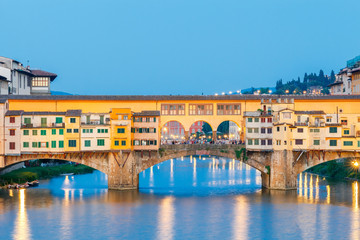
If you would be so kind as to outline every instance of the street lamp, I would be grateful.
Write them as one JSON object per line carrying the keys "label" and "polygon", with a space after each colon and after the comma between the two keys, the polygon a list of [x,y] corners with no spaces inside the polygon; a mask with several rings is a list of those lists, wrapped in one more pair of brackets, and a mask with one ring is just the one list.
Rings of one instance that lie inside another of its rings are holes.
{"label": "street lamp", "polygon": [[288,94],[289,92],[289,90],[285,90],[285,93]]}
{"label": "street lamp", "polygon": [[271,94],[272,92],[272,90],[269,90],[268,93]]}

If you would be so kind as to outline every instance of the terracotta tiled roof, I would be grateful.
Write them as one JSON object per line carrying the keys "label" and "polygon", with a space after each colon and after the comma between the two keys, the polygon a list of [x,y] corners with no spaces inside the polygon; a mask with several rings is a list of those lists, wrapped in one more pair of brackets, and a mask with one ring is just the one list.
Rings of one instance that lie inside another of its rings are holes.
{"label": "terracotta tiled roof", "polygon": [[25,111],[21,110],[8,110],[5,115],[6,116],[18,116],[23,115],[21,114]]}
{"label": "terracotta tiled roof", "polygon": [[160,111],[144,111],[140,112],[136,112],[138,113],[134,112],[133,115],[136,116],[160,116]]}
{"label": "terracotta tiled roof", "polygon": [[312,115],[322,115],[326,113],[323,111],[295,111],[295,114],[299,114]]}
{"label": "terracotta tiled roof", "polygon": [[23,112],[22,116],[23,115],[64,115],[67,113],[65,112],[53,112],[39,111],[35,111],[33,112]]}
{"label": "terracotta tiled roof", "polygon": [[71,116],[78,117],[76,116],[81,116],[82,112],[82,110],[67,110],[66,115],[66,116],[70,116],[71,118]]}
{"label": "terracotta tiled roof", "polygon": [[53,81],[57,76],[57,74],[52,73],[41,70],[31,70],[31,72],[34,76],[39,77],[50,77],[50,80]]}

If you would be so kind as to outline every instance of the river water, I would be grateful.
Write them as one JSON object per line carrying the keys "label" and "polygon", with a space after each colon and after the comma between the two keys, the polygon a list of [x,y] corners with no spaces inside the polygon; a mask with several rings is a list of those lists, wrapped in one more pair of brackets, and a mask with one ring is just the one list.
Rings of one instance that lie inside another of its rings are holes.
{"label": "river water", "polygon": [[270,191],[261,189],[261,178],[259,172],[243,163],[229,159],[206,157],[193,157],[166,161],[147,170],[140,174],[140,190],[123,192],[107,190],[107,176],[99,171],[90,174],[71,176],[64,176],[41,181],[39,187],[25,190],[0,190],[0,239],[173,239],[330,239],[360,239],[359,182],[332,182],[318,176],[304,173],[299,175],[299,189],[292,191]]}

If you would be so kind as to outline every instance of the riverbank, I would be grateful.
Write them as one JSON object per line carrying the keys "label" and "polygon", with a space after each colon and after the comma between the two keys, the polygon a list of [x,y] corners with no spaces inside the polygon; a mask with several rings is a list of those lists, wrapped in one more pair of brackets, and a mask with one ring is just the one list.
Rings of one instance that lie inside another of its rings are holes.
{"label": "riverbank", "polygon": [[358,173],[358,169],[353,166],[352,160],[346,159],[342,159],[340,160],[336,160],[317,165],[311,168],[306,171],[307,172],[334,179],[341,180],[360,180],[360,173]]}
{"label": "riverbank", "polygon": [[32,181],[36,179],[44,179],[53,177],[58,176],[62,174],[69,173],[80,174],[91,173],[95,170],[92,168],[84,165],[64,164],[55,166],[39,167],[31,167],[18,169],[8,173],[0,175],[0,185],[3,186],[8,184],[19,183],[23,183],[28,181]]}

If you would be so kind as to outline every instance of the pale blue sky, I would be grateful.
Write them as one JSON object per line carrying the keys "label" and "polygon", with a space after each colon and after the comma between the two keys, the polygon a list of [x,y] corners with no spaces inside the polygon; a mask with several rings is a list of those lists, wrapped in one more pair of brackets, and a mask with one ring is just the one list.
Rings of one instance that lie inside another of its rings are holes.
{"label": "pale blue sky", "polygon": [[0,55],[16,59],[26,64],[29,59],[31,68],[39,68],[56,73],[58,77],[52,86],[52,90],[63,91],[79,94],[211,94],[218,92],[264,86],[274,86],[277,79],[290,80],[307,72],[317,72],[322,68],[327,75],[332,68],[336,71],[345,66],[346,60],[360,54],[360,42],[359,19],[360,0],[216,0],[104,0],[100,1],[80,0],[0,0],[1,18]]}

